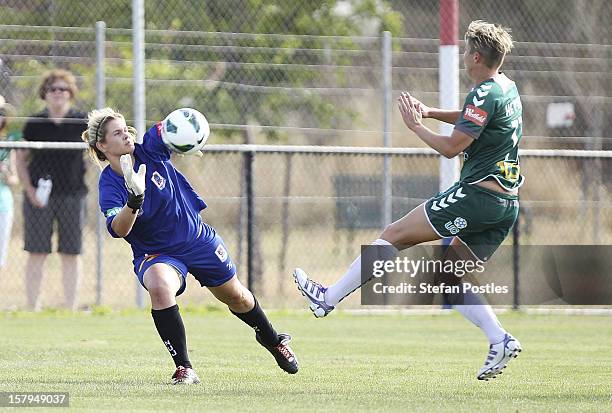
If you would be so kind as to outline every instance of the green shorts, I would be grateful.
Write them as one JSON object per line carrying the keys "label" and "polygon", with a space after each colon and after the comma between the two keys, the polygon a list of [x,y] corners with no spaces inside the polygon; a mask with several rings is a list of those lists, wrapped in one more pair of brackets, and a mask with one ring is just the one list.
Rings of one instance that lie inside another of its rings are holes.
{"label": "green shorts", "polygon": [[498,193],[481,187],[463,182],[457,182],[447,190],[428,200],[425,204],[425,211],[428,219],[435,232],[441,237],[458,237],[471,251],[478,258],[483,261],[487,261],[506,237],[518,217],[519,205],[518,196]]}

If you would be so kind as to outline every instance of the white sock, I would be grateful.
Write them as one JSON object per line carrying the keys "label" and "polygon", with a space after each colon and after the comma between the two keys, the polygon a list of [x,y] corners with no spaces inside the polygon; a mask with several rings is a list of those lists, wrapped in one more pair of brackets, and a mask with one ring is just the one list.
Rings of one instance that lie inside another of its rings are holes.
{"label": "white sock", "polygon": [[[325,293],[325,302],[330,305],[335,306],[343,299],[357,289],[362,285],[361,278],[361,255],[359,255],[349,267],[345,274],[334,284],[329,287]],[[381,239],[377,239],[370,245],[377,245],[392,246],[392,244],[385,240]]]}
{"label": "white sock", "polygon": [[482,304],[480,305],[457,305],[453,307],[462,314],[466,318],[482,330],[487,337],[490,344],[495,344],[500,342],[504,339],[506,332],[499,322],[490,305],[486,304]]}

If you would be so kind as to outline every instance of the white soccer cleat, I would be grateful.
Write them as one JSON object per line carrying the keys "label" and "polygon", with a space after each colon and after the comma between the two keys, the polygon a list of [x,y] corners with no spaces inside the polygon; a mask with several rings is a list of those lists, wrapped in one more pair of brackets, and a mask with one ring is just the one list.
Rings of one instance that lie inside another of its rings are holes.
{"label": "white soccer cleat", "polygon": [[325,292],[327,288],[316,282],[308,278],[307,274],[301,268],[296,268],[293,273],[293,277],[301,293],[306,297],[310,304],[309,306],[315,317],[320,318],[327,316],[335,307],[325,303]]}
{"label": "white soccer cleat", "polygon": [[487,380],[491,378],[495,378],[498,374],[502,374],[502,370],[506,367],[508,362],[512,359],[517,357],[522,350],[520,342],[512,336],[508,334],[506,334],[503,340],[496,344],[491,344],[488,355],[483,367],[479,372],[477,376],[478,380]]}

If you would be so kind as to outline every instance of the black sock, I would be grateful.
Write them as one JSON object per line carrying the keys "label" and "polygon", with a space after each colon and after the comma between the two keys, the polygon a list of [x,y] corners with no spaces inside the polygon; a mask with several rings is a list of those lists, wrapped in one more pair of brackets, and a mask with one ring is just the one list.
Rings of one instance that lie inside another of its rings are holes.
{"label": "black sock", "polygon": [[253,328],[267,346],[276,346],[280,342],[278,335],[261,308],[256,298],[253,296],[255,304],[253,309],[245,313],[236,313],[230,309],[231,312],[245,323]]}
{"label": "black sock", "polygon": [[182,366],[188,368],[193,367],[189,361],[187,350],[185,328],[180,314],[178,305],[175,305],[165,309],[159,310],[151,310],[152,316],[157,330],[164,344],[170,353],[177,367]]}

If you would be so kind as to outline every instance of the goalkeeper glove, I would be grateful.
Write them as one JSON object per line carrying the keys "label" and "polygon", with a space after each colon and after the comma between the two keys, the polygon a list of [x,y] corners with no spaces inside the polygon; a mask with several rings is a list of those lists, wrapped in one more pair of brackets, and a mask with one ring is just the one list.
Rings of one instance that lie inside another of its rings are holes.
{"label": "goalkeeper glove", "polygon": [[128,191],[128,197],[127,206],[132,209],[132,213],[136,213],[140,209],[144,201],[146,166],[145,164],[141,164],[137,173],[134,173],[132,161],[130,153],[120,156],[120,164]]}

